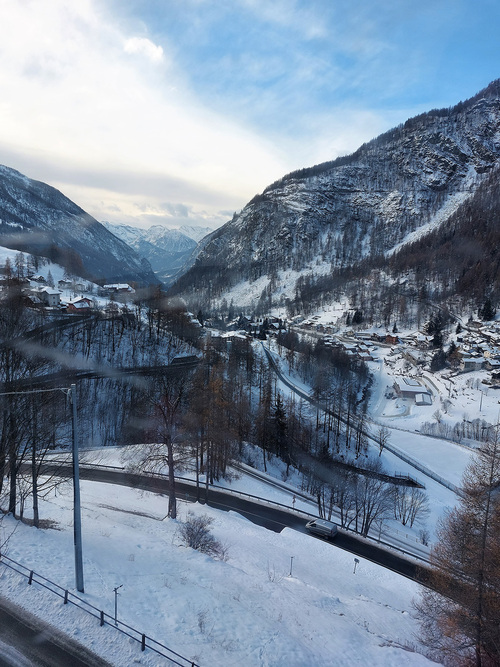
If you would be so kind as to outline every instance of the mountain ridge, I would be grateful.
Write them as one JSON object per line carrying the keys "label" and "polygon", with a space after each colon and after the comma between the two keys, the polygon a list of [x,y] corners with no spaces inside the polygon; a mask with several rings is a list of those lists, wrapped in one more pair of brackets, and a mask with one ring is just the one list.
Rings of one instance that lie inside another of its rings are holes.
{"label": "mountain ridge", "polygon": [[363,145],[351,155],[285,175],[256,196],[230,221],[207,237],[199,247],[192,264],[171,289],[171,293],[181,295],[192,308],[216,306],[224,299],[229,300],[236,285],[266,278],[267,305],[284,305],[276,285],[283,276],[292,272],[314,276],[319,262],[325,264],[324,271],[354,270],[359,263],[389,256],[405,244],[441,225],[469,198],[500,161],[500,80],[496,80],[472,98],[447,109],[435,110],[419,115]]}
{"label": "mountain ridge", "polygon": [[171,283],[195,249],[199,241],[212,231],[210,228],[184,225],[176,229],[171,229],[161,225],[154,225],[146,229],[139,228],[127,225],[104,222],[104,226],[112,233],[132,247],[140,256],[145,258],[151,265],[153,270],[159,279],[165,284]]}
{"label": "mountain ridge", "polygon": [[58,190],[42,182],[34,180],[12,168],[0,165],[0,245],[17,250],[46,257],[62,265],[71,273],[98,282],[133,282],[143,286],[158,282],[146,260],[142,260],[132,249],[112,234],[101,224]]}

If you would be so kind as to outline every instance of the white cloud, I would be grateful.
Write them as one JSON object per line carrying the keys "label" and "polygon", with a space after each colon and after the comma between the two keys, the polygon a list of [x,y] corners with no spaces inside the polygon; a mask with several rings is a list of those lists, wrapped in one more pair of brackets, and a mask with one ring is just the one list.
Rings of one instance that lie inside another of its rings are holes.
{"label": "white cloud", "polygon": [[131,54],[139,54],[144,56],[153,62],[161,62],[164,57],[164,52],[162,47],[153,43],[152,41],[146,38],[133,37],[126,40],[124,47],[125,52]]}
{"label": "white cloud", "polygon": [[[384,111],[377,99],[401,87],[402,76],[410,80],[417,67],[398,69],[398,58],[390,56],[391,67],[382,67],[380,58],[390,53],[390,45],[377,28],[376,11],[346,11],[353,4],[346,1],[309,3],[296,0],[235,0],[233,4],[186,0],[180,9],[175,1],[151,3],[149,25],[128,12],[142,4],[118,0],[21,0],[0,2],[0,161],[38,179],[52,183],[97,218],[131,222],[149,217],[169,217],[161,202],[179,202],[190,211],[189,215],[220,222],[220,210],[238,210],[254,195],[288,171],[344,155],[406,116],[397,114],[396,104]],[[370,89],[378,104],[358,102],[356,97]]]}
{"label": "white cloud", "polygon": [[[102,186],[101,200],[111,208],[119,203],[124,191],[136,201],[181,201],[203,207],[207,201],[214,211],[233,206],[236,199],[241,205],[287,169],[272,146],[224,116],[207,110],[188,89],[181,72],[159,60],[163,47],[149,40],[129,35],[97,0],[81,0],[77,3],[68,3],[64,0],[27,0],[19,3],[1,3],[0,11],[0,161],[16,168],[26,164],[31,154],[34,170],[26,169],[27,175],[56,184],[69,196],[79,188],[80,194],[93,194]],[[81,174],[101,176],[103,185],[85,183]],[[95,213],[95,208],[86,196],[76,202]],[[148,56],[144,58],[130,58],[131,53]],[[129,202],[123,195],[123,208],[128,208]],[[2,153],[15,160],[8,162],[2,158]],[[52,180],[46,179],[47,170],[53,174]],[[148,180],[153,186],[143,189]]]}

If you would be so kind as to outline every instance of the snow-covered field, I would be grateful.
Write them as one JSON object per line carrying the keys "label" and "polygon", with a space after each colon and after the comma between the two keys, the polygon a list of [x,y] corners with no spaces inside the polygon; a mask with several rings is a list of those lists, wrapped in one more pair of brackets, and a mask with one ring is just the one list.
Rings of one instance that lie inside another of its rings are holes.
{"label": "snow-covered field", "polygon": [[[376,360],[368,364],[373,377],[368,415],[369,419],[368,430],[376,437],[378,429],[382,426],[388,427],[390,448],[397,453],[384,449],[380,457],[384,469],[390,474],[408,474],[423,484],[429,499],[430,512],[424,524],[416,523],[413,527],[403,526],[397,521],[386,521],[386,526],[395,534],[403,533],[418,541],[422,529],[427,530],[432,543],[439,519],[458,502],[458,496],[454,491],[434,479],[432,475],[455,487],[460,486],[463,473],[475,449],[458,443],[420,434],[419,429],[423,421],[432,421],[434,412],[440,407],[440,394],[434,390],[432,406],[417,407],[411,399],[385,399],[386,388],[392,385],[398,374],[402,374],[403,362],[389,369],[383,364],[384,357],[390,353],[390,348],[379,347],[374,353]],[[451,422],[460,420],[468,401],[476,399],[475,390],[457,391],[449,415],[443,416]],[[279,364],[282,371],[300,390],[309,392],[311,388],[303,384],[294,373],[289,374],[287,362],[283,361]],[[497,405],[495,396],[490,392],[490,397],[485,397],[483,403],[483,413],[493,419]],[[368,457],[378,457],[379,449],[375,442],[369,440]],[[280,382],[280,389],[286,396],[292,391]],[[466,378],[474,374],[467,374],[460,382],[465,386]],[[363,459],[357,461],[357,465],[363,468]],[[407,461],[415,461],[419,468],[413,466]],[[396,405],[405,406],[400,410],[396,410]],[[273,356],[277,359],[275,346]],[[479,389],[476,397],[479,404]],[[390,416],[383,415],[391,410]]]}
{"label": "snow-covered field", "polygon": [[[419,586],[361,558],[355,570],[354,556],[314,537],[287,529],[278,534],[256,526],[235,513],[226,513],[199,505],[180,504],[180,521],[190,512],[213,517],[213,535],[228,547],[228,562],[216,561],[181,544],[177,522],[166,518],[166,498],[124,488],[83,481],[82,487],[85,600],[114,616],[114,588],[119,585],[118,618],[201,665],[268,665],[307,666],[356,664],[390,666],[432,664],[416,651],[418,627],[412,611],[412,599],[418,594]],[[169,662],[148,651],[141,653],[139,646],[109,626],[99,627],[99,621],[37,586],[27,586],[26,579],[6,568],[0,566],[0,592],[50,622],[118,666],[136,664],[159,667]],[[74,592],[74,572],[71,487],[42,502],[41,516],[56,522],[55,529],[39,530],[5,519],[2,528],[3,537],[12,530],[6,551],[8,556]]]}

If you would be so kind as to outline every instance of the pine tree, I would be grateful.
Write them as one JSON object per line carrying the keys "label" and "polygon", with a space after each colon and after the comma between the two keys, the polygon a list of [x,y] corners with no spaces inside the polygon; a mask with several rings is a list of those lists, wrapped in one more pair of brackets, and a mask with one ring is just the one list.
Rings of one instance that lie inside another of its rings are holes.
{"label": "pine tree", "polygon": [[447,664],[486,667],[500,664],[500,498],[498,492],[500,480],[500,455],[499,432],[497,426],[492,436],[466,470],[463,481],[462,498],[459,506],[450,511],[439,527],[437,544],[433,550],[431,559],[432,567],[429,589],[425,589],[417,606],[421,621],[425,643]]}
{"label": "pine tree", "polygon": [[283,460],[288,462],[287,435],[287,418],[281,394],[277,392],[274,408],[273,421],[274,428],[273,430],[274,448],[277,456]]}
{"label": "pine tree", "polygon": [[485,302],[481,309],[480,307],[478,312],[480,319],[487,321],[491,320],[495,318],[496,311],[489,297]]}

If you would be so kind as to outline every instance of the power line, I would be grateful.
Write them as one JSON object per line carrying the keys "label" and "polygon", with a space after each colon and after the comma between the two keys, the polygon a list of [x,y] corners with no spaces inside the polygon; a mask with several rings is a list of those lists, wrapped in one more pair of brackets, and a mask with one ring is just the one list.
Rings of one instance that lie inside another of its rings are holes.
{"label": "power line", "polygon": [[62,391],[63,393],[67,393],[71,391],[71,388],[65,387],[57,387],[59,388],[46,389],[26,390],[20,391],[4,392],[0,393],[0,396],[14,395],[18,395],[38,393],[44,393],[56,391]]}

